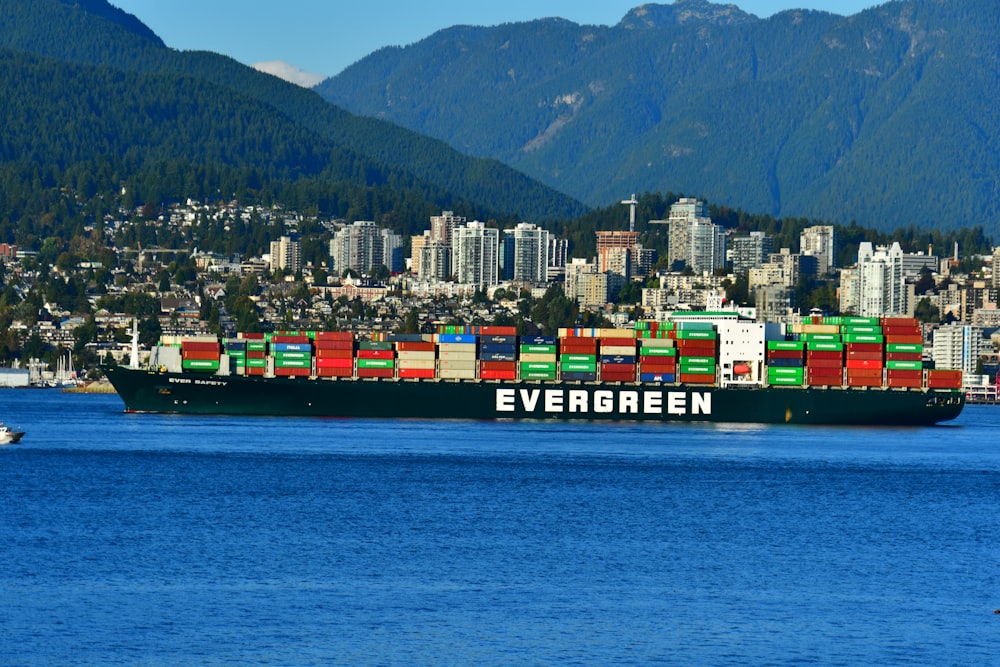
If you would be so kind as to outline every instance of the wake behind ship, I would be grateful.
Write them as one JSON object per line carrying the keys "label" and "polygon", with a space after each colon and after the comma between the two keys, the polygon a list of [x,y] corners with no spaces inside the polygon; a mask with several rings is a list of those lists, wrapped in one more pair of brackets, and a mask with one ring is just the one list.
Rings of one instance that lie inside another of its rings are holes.
{"label": "wake behind ship", "polygon": [[676,314],[670,321],[638,321],[633,329],[561,329],[558,336],[518,336],[511,327],[440,327],[436,334],[388,334],[360,340],[348,332],[286,332],[278,334],[242,334],[226,341],[211,337],[165,337],[152,352],[148,369],[110,367],[104,370],[130,412],[379,418],[636,420],[814,424],[929,425],[957,418],[964,405],[960,371],[925,369],[920,325],[910,318],[816,318],[790,326],[746,320],[733,311]]}

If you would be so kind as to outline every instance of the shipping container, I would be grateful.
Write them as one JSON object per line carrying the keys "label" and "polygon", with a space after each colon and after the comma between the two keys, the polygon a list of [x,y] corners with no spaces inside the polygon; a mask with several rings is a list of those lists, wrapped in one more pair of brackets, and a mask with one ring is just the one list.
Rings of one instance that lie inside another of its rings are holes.
{"label": "shipping container", "polygon": [[716,378],[715,373],[685,373],[681,372],[679,376],[680,383],[685,384],[715,384]]}
{"label": "shipping container", "polygon": [[561,375],[562,380],[567,381],[592,382],[596,381],[596,373],[575,372],[567,373],[563,372]]}
{"label": "shipping container", "polygon": [[911,361],[896,360],[886,361],[886,368],[890,370],[895,370],[899,371],[903,370],[916,371],[921,371],[923,367],[921,360]]}
{"label": "shipping container", "polygon": [[480,378],[484,380],[512,380],[516,379],[516,370],[488,370],[484,369],[480,371]]}
{"label": "shipping container", "polygon": [[400,378],[419,379],[435,378],[435,369],[431,368],[409,368],[399,367],[397,371]]}
{"label": "shipping container", "polygon": [[395,367],[395,359],[371,359],[357,358],[357,366],[359,370],[366,369],[391,369]]}
{"label": "shipping container", "polygon": [[639,375],[640,382],[657,383],[672,383],[676,382],[676,373],[640,372],[640,377]]}
{"label": "shipping container", "polygon": [[317,358],[315,364],[317,369],[342,368],[353,369],[354,365],[353,359],[349,358]]}

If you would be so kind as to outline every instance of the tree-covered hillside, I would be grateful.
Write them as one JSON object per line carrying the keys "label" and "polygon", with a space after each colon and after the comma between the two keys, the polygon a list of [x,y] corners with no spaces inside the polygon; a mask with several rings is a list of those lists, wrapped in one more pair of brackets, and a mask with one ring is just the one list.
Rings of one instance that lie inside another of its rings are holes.
{"label": "tree-covered hillside", "polygon": [[582,26],[556,18],[487,28],[455,26],[407,47],[381,49],[316,88],[324,97],[352,111],[386,119],[445,140],[463,152],[497,158],[593,205],[604,205],[635,191],[681,191],[772,216],[811,217],[889,230],[910,225],[941,228],[984,225],[991,234],[1000,231],[1000,63],[996,34],[1000,34],[1000,4],[992,0],[898,0],[847,18],[816,11],[785,11],[762,21],[735,8],[697,0],[681,0],[670,6],[644,5],[633,10],[617,27]]}
{"label": "tree-covered hillside", "polygon": [[[441,142],[385,122],[353,116],[311,92],[209,52],[180,52],[166,48],[154,34],[134,18],[103,1],[27,0],[0,4],[0,32],[6,96],[0,166],[8,181],[22,183],[17,192],[23,203],[41,196],[24,190],[23,185],[39,184],[32,170],[44,170],[51,181],[75,166],[100,188],[115,188],[132,178],[137,196],[153,200],[203,196],[210,187],[223,197],[242,190],[266,197],[276,191],[303,190],[318,199],[305,208],[330,207],[323,213],[377,219],[399,213],[404,200],[413,209],[453,208],[474,216],[518,217],[539,221],[577,215],[586,207],[494,160],[468,158]],[[175,176],[157,181],[148,175],[166,170]],[[382,195],[373,196],[370,188],[384,188]],[[76,185],[54,180],[52,185]]]}

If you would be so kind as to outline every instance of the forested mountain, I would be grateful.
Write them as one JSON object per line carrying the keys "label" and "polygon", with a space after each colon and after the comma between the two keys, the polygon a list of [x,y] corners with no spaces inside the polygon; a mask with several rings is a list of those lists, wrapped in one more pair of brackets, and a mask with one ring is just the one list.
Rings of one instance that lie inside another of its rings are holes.
{"label": "forested mountain", "polygon": [[808,217],[887,230],[913,225],[938,229],[982,225],[994,236],[1000,229],[1000,4],[994,0],[906,0],[890,2],[847,18],[816,11],[784,11],[763,21],[730,5],[715,5],[703,0],[678,0],[674,4],[637,6],[616,27],[582,26],[558,18],[485,27],[452,27],[405,48],[383,48],[316,87],[324,97],[354,112],[385,119],[444,140],[465,153],[496,158],[592,205],[603,205],[634,192],[682,192],[741,209],[785,217]]}
{"label": "forested mountain", "polygon": [[179,52],[168,48],[141,22],[102,1],[24,0],[0,3],[0,81],[6,97],[0,111],[0,241],[14,241],[51,232],[31,226],[53,224],[52,191],[72,187],[82,199],[125,187],[134,203],[161,203],[189,197],[249,197],[348,218],[378,220],[406,233],[446,207],[475,217],[520,218],[538,221],[576,215],[586,210],[583,205],[493,160],[466,157],[439,141],[382,121],[354,116],[324,101],[319,95],[246,67],[229,58],[206,52]]}

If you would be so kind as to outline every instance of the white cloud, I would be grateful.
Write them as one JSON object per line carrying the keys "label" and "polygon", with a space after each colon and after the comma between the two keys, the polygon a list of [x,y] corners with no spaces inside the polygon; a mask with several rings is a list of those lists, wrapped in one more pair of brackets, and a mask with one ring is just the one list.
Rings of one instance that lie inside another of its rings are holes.
{"label": "white cloud", "polygon": [[268,61],[254,64],[251,66],[256,70],[276,76],[284,80],[303,87],[310,88],[316,85],[328,77],[323,75],[307,72],[291,64],[281,61]]}

